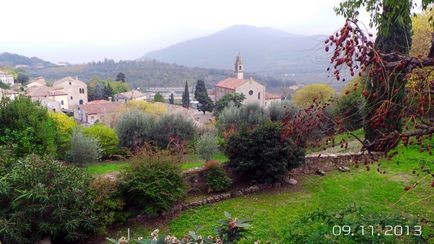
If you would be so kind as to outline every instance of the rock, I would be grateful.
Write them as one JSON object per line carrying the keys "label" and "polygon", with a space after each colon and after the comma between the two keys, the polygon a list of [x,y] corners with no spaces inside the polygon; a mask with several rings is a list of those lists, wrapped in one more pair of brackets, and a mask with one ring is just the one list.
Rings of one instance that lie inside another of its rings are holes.
{"label": "rock", "polygon": [[297,185],[298,183],[298,181],[297,180],[293,178],[288,178],[290,179],[285,179],[285,183],[292,185]]}
{"label": "rock", "polygon": [[317,169],[316,174],[323,176],[326,174],[325,171],[321,170],[322,169]]}
{"label": "rock", "polygon": [[338,169],[339,170],[342,172],[349,172],[350,170],[350,168],[345,166],[339,166]]}

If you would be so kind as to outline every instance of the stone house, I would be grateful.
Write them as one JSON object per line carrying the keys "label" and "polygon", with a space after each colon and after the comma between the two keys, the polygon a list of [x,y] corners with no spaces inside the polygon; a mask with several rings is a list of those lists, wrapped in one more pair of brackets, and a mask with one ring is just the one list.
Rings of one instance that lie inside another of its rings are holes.
{"label": "stone house", "polygon": [[8,85],[12,85],[14,84],[14,80],[13,76],[6,73],[2,71],[0,71],[0,82],[1,82]]}
{"label": "stone house", "polygon": [[266,92],[265,95],[265,107],[268,107],[271,103],[276,102],[282,101],[282,97],[277,95]]}
{"label": "stone house", "polygon": [[56,90],[61,90],[67,94],[69,110],[73,110],[75,108],[79,105],[82,105],[87,103],[88,101],[88,97],[87,84],[82,81],[78,80],[78,78],[69,77],[65,77],[65,78],[58,80],[56,80],[53,84],[53,88]]}
{"label": "stone house", "polygon": [[265,86],[257,82],[251,78],[249,79],[244,79],[243,70],[243,66],[240,54],[236,57],[235,68],[235,77],[231,77],[217,83],[215,87],[215,101],[217,101],[225,95],[229,93],[237,93],[244,94],[246,98],[243,102],[243,104],[253,103],[257,103],[261,106],[265,106]]}
{"label": "stone house", "polygon": [[61,110],[69,110],[70,108],[68,96],[68,94],[62,90],[57,90],[51,87],[43,86],[39,87],[35,86],[28,90],[26,95],[30,97],[33,101],[37,101],[41,102],[41,105],[45,106],[51,110],[59,112]]}
{"label": "stone house", "polygon": [[38,87],[47,86],[45,79],[43,77],[39,77],[35,79],[30,81],[30,82],[26,85],[27,89],[34,89],[32,88]]}
{"label": "stone house", "polygon": [[124,108],[125,110],[125,104],[117,102],[112,102],[105,100],[97,100],[84,104],[78,105],[74,110],[74,119],[79,122],[86,125],[92,125],[96,123],[102,123],[112,128],[115,124],[117,116],[121,113]]}
{"label": "stone house", "polygon": [[145,94],[138,90],[133,89],[133,90],[130,91],[117,94],[114,95],[114,101],[124,103],[126,103],[131,100],[138,100],[145,101],[147,97],[146,96]]}

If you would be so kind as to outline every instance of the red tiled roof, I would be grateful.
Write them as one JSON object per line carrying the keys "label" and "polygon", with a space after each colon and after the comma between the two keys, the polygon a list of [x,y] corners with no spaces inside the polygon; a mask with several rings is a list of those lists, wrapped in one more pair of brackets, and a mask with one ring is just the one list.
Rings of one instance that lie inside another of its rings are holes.
{"label": "red tiled roof", "polygon": [[281,96],[275,95],[276,94],[267,93],[266,91],[265,95],[265,99],[267,100],[280,99],[281,99]]}
{"label": "red tiled roof", "polygon": [[79,109],[83,110],[86,114],[99,114],[106,113],[115,112],[125,106],[123,105],[125,104],[115,102],[111,102],[106,100],[95,100],[83,105],[79,105]]}
{"label": "red tiled roof", "polygon": [[224,80],[217,83],[216,86],[217,87],[219,87],[234,90],[238,87],[242,85],[247,82],[248,82],[248,80],[232,78],[228,78]]}
{"label": "red tiled roof", "polygon": [[63,91],[50,88],[50,87],[43,86],[41,87],[34,88],[29,90],[28,95],[28,96],[35,97],[41,97],[54,96],[69,95]]}

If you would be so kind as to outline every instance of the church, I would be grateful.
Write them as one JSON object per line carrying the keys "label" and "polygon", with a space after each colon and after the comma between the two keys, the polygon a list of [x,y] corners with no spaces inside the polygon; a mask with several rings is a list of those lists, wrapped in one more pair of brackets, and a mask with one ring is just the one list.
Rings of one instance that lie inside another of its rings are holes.
{"label": "church", "polygon": [[232,93],[238,93],[243,94],[246,98],[243,102],[243,104],[248,104],[255,103],[261,106],[266,106],[271,103],[271,100],[276,101],[280,101],[280,97],[271,94],[267,94],[265,86],[259,83],[251,78],[247,79],[244,79],[244,68],[241,57],[242,56],[238,55],[235,62],[234,77],[230,77],[217,83],[215,87],[215,102],[222,98],[225,94]]}

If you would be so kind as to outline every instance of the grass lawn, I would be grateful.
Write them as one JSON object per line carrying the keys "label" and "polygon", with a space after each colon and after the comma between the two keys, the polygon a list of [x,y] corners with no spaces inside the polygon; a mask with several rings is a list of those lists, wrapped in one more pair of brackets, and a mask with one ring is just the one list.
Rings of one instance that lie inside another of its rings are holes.
{"label": "grass lawn", "polygon": [[[119,171],[128,166],[130,162],[122,161],[110,161],[106,162],[101,162],[93,163],[86,165],[86,169],[90,174],[95,175],[100,175]],[[202,167],[204,165],[204,161],[198,158],[197,155],[190,155],[188,158],[187,163],[182,164],[181,167],[184,170],[190,169],[198,167]],[[228,161],[228,160],[223,153],[219,153],[214,155],[213,159],[219,161],[220,163],[224,163]]]}
{"label": "grass lawn", "polygon": [[[132,237],[148,236],[154,228],[160,228],[161,233],[182,236],[189,230],[194,230],[200,227],[200,234],[204,235],[215,234],[214,230],[218,225],[215,220],[223,219],[223,212],[228,211],[235,217],[252,220],[252,237],[244,243],[250,243],[258,239],[265,243],[266,239],[276,243],[282,243],[281,238],[287,229],[290,222],[302,216],[319,208],[324,209],[337,210],[345,208],[354,203],[367,211],[380,213],[385,212],[416,216],[432,221],[434,217],[434,192],[434,188],[430,186],[433,179],[431,175],[421,172],[420,166],[424,165],[432,171],[434,170],[434,158],[426,153],[420,154],[417,147],[401,149],[401,152],[405,150],[405,154],[401,153],[390,161],[384,159],[379,162],[381,170],[385,170],[387,174],[381,174],[376,171],[378,164],[372,165],[368,172],[364,167],[352,168],[351,172],[342,173],[337,171],[329,172],[323,177],[314,175],[306,176],[301,179],[296,187],[281,189],[270,192],[251,195],[224,201],[211,205],[200,207],[186,211],[165,225],[146,227],[142,224],[126,226],[120,231],[112,233],[112,237],[125,236],[127,228],[131,228]],[[404,187],[411,185],[416,182],[420,182],[418,186],[410,191],[404,191]],[[433,233],[434,227],[422,226],[424,231]],[[416,169],[416,174],[411,173]],[[434,140],[430,143],[434,146]]]}

